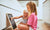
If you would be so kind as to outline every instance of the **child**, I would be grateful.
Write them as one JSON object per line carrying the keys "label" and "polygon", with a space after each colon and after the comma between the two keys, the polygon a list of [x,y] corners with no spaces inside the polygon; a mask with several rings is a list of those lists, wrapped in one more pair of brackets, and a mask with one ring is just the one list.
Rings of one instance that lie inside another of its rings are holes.
{"label": "child", "polygon": [[28,17],[28,12],[25,10],[24,9],[23,15],[18,17],[11,17],[11,21],[13,19],[23,18],[23,21],[20,23],[27,23]]}
{"label": "child", "polygon": [[36,30],[37,26],[37,13],[36,6],[34,2],[31,2],[27,3],[27,9],[29,13],[28,14],[28,18],[29,16],[27,24],[29,25],[29,28],[33,28],[31,29]]}

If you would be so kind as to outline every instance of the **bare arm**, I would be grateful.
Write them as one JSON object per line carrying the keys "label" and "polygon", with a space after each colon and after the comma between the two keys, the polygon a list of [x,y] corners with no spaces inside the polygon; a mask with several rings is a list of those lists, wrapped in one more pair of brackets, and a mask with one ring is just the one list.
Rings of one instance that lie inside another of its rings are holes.
{"label": "bare arm", "polygon": [[11,21],[13,19],[17,19],[22,17],[24,16],[20,16],[18,17],[11,17]]}

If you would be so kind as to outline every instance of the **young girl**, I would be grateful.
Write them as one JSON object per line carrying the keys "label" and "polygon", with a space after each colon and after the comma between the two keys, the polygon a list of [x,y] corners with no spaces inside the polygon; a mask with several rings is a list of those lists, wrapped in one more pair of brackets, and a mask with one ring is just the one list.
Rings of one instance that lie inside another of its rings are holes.
{"label": "young girl", "polygon": [[28,19],[28,13],[25,9],[23,12],[23,15],[22,15],[18,17],[11,17],[11,21],[13,19],[23,18],[23,21],[20,23],[27,23]]}
{"label": "young girl", "polygon": [[[37,12],[35,3],[31,2],[27,3],[26,7],[27,5],[28,15],[28,21],[26,25],[24,25],[20,26],[20,29],[25,30],[30,30],[34,29],[32,30],[36,30],[37,26]],[[33,28],[31,29],[29,28]]]}
{"label": "young girl", "polygon": [[30,3],[27,3],[27,8],[29,13],[28,14],[28,18],[29,16],[27,24],[30,26],[28,27],[30,27],[34,30],[36,30],[37,26],[37,12],[35,3],[32,2],[28,2]]}

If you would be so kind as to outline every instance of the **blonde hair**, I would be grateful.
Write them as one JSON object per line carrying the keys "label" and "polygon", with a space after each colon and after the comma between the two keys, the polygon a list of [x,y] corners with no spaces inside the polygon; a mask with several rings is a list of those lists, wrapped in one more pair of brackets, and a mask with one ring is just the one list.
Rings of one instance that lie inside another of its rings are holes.
{"label": "blonde hair", "polygon": [[31,8],[31,13],[34,12],[35,12],[35,15],[37,15],[37,11],[35,3],[31,2],[27,3],[28,6],[29,4],[30,10]]}
{"label": "blonde hair", "polygon": [[28,11],[26,10],[22,11],[28,13]]}

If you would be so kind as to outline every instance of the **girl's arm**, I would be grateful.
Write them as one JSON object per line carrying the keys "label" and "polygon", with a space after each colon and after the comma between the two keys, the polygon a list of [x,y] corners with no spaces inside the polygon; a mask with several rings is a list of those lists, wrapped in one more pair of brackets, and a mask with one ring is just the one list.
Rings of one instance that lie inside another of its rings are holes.
{"label": "girl's arm", "polygon": [[22,17],[24,16],[20,16],[18,17],[11,17],[11,21],[13,19],[17,19]]}

